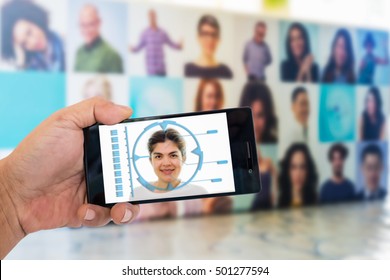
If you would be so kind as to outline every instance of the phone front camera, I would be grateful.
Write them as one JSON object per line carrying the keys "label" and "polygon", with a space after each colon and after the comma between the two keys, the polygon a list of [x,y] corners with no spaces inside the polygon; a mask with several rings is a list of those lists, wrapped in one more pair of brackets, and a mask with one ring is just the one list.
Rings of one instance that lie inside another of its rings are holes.
{"label": "phone front camera", "polygon": [[253,172],[252,169],[250,169],[247,171],[251,174]]}

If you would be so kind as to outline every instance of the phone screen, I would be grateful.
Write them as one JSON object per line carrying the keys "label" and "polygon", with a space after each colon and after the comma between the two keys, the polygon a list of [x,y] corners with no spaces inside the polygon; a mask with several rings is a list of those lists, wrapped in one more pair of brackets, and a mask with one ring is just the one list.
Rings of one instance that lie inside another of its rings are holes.
{"label": "phone screen", "polygon": [[226,112],[216,113],[130,122],[126,122],[114,125],[99,125],[100,145],[104,187],[105,203],[111,203],[154,200],[158,199],[228,193],[236,192],[235,187],[227,116]]}

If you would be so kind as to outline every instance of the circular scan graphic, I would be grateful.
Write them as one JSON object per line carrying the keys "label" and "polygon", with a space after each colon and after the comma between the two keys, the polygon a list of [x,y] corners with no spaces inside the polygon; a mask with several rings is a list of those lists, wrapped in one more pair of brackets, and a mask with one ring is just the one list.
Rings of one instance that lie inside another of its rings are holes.
{"label": "circular scan graphic", "polygon": [[[147,126],[137,138],[134,144],[132,154],[133,154],[132,161],[136,175],[137,173],[137,181],[144,187],[151,191],[159,190],[170,191],[179,189],[190,183],[195,177],[199,170],[201,170],[203,162],[203,152],[194,133],[186,127],[174,121],[168,120],[161,120],[153,123]],[[174,188],[170,182],[167,189],[161,189],[149,183],[152,181],[150,168],[144,168],[144,166],[152,164],[145,162],[150,160],[149,156],[144,155],[148,153],[146,148],[148,140],[153,133],[160,130],[166,131],[169,127],[179,132],[185,141],[186,145],[186,159],[184,163],[181,174],[180,184]]]}

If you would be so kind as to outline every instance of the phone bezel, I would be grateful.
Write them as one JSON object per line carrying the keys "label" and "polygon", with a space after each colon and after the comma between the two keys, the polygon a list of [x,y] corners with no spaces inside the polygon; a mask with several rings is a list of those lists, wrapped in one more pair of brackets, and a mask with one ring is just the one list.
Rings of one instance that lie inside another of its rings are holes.
{"label": "phone bezel", "polygon": [[[187,117],[210,114],[222,113],[226,113],[227,121],[229,132],[229,139],[233,168],[235,187],[236,191],[223,193],[198,195],[181,197],[176,197],[148,200],[131,201],[130,203],[139,204],[172,201],[234,195],[256,193],[261,191],[261,184],[257,156],[257,152],[253,126],[252,110],[248,107],[226,109],[209,111],[174,114],[128,119],[120,123],[127,123],[151,120],[159,120],[183,117]],[[91,128],[95,127],[99,133],[98,126],[105,124],[98,123],[84,129],[84,167],[85,173],[88,203],[96,204],[107,207],[111,207],[117,203],[105,203],[103,176],[93,187],[91,184],[91,180],[89,172],[89,159],[92,152],[97,154],[100,160],[99,165],[100,169],[102,164],[100,150],[100,138],[98,132],[96,135],[98,139],[91,140]],[[94,150],[90,151],[90,141],[98,141],[99,147],[98,151]],[[246,182],[242,186],[238,186],[240,176],[245,176],[251,180]],[[232,127],[244,131],[234,133],[238,138],[232,138]],[[238,118],[243,118],[244,120],[239,121]],[[247,168],[243,168],[243,164],[247,166]],[[103,194],[104,202],[101,199]],[[92,191],[91,187],[96,188]],[[252,164],[250,169],[248,166]],[[253,170],[250,173],[249,169]]]}

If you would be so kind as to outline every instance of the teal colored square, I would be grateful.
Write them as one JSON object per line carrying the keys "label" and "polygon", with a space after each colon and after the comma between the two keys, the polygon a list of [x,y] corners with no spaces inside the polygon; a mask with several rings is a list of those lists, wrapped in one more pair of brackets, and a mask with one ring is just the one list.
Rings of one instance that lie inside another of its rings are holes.
{"label": "teal colored square", "polygon": [[355,89],[353,86],[343,85],[322,85],[320,89],[319,116],[319,138],[320,142],[351,141],[355,140],[355,132],[356,123],[355,116],[356,104]]}
{"label": "teal colored square", "polygon": [[183,112],[183,80],[179,78],[141,77],[130,78],[130,105],[133,110],[133,117],[142,117],[163,115]]}
{"label": "teal colored square", "polygon": [[54,112],[65,106],[65,75],[61,73],[20,72],[22,73],[0,73],[0,148],[10,149],[15,147],[40,123]]}

